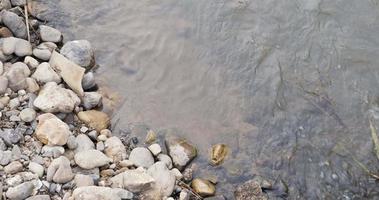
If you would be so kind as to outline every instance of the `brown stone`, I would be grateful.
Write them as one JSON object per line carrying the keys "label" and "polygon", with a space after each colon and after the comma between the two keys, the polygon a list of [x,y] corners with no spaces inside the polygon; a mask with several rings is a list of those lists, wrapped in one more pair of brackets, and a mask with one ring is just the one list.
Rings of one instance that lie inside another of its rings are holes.
{"label": "brown stone", "polygon": [[107,129],[110,124],[110,120],[109,116],[105,113],[100,111],[94,110],[90,110],[88,111],[83,111],[78,113],[78,118],[88,126],[95,129],[99,132],[104,129]]}

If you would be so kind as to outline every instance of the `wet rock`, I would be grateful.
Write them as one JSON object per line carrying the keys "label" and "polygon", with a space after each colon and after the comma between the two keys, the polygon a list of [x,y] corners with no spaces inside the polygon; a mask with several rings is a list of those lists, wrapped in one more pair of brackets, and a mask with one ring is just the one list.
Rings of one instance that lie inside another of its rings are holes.
{"label": "wet rock", "polygon": [[32,195],[35,187],[33,183],[34,182],[29,181],[16,186],[17,187],[12,187],[7,190],[6,195],[9,199],[14,200],[23,200]]}
{"label": "wet rock", "polygon": [[195,158],[197,154],[197,151],[195,147],[184,139],[171,135],[167,135],[165,141],[168,152],[172,159],[174,166],[180,170],[183,170],[187,164]]}
{"label": "wet rock", "polygon": [[33,54],[35,57],[45,61],[47,61],[49,60],[51,56],[53,51],[57,48],[57,45],[51,42],[45,42],[40,44],[35,48],[33,50]]}
{"label": "wet rock", "polygon": [[39,93],[38,97],[36,98],[34,102],[34,106],[38,108],[44,112],[48,112],[52,113],[56,112],[69,113],[73,111],[75,107],[79,105],[80,104],[80,100],[78,96],[73,92],[70,90],[63,88],[59,87],[55,82],[49,82],[45,84],[45,85]]}
{"label": "wet rock", "polygon": [[75,200],[116,200],[127,199],[131,199],[133,198],[133,194],[126,190],[121,189],[117,188],[102,187],[96,186],[87,186],[85,187],[80,187],[74,190],[72,196]]}
{"label": "wet rock", "polygon": [[26,77],[26,82],[27,86],[26,91],[30,93],[34,93],[38,91],[39,91],[40,88],[38,84],[35,79],[28,77],[27,79]]}
{"label": "wet rock", "polygon": [[141,147],[137,147],[132,150],[129,157],[129,160],[134,163],[137,167],[143,167],[148,168],[152,165],[154,164],[154,159],[151,153],[148,149]]}
{"label": "wet rock", "polygon": [[30,69],[34,69],[38,67],[39,66],[39,62],[37,60],[30,56],[26,56],[24,60],[24,62]]}
{"label": "wet rock", "polygon": [[0,95],[4,94],[6,91],[8,87],[8,81],[7,77],[3,76],[0,76]]}
{"label": "wet rock", "polygon": [[74,180],[74,182],[77,188],[78,187],[90,186],[94,185],[94,182],[91,176],[87,175],[80,174],[76,174]]}
{"label": "wet rock", "polygon": [[11,30],[11,31],[16,37],[26,39],[27,37],[27,33],[26,26],[23,20],[24,19],[20,17],[16,14],[8,11],[3,11],[1,17],[3,24]]}
{"label": "wet rock", "polygon": [[109,116],[105,113],[100,111],[94,110],[90,110],[88,111],[83,111],[78,113],[78,118],[88,126],[95,129],[99,132],[104,129],[107,129],[110,124],[110,120]]}
{"label": "wet rock", "polygon": [[197,178],[192,181],[191,186],[196,193],[203,197],[205,197],[214,196],[215,192],[215,187],[210,181],[202,179]]}
{"label": "wet rock", "polygon": [[126,159],[127,156],[125,147],[122,142],[118,137],[110,137],[112,138],[108,138],[105,142],[105,149],[104,151],[107,156],[113,159],[113,162],[118,162],[123,160]]}
{"label": "wet rock", "polygon": [[29,171],[30,171],[36,174],[41,178],[43,176],[44,172],[44,167],[41,165],[35,162],[30,162],[28,166]]}
{"label": "wet rock", "polygon": [[4,172],[8,174],[14,174],[22,171],[23,169],[23,165],[18,161],[14,161],[12,162],[6,166],[4,168]]}
{"label": "wet rock", "polygon": [[75,150],[76,154],[78,152],[86,151],[87,150],[91,150],[95,148],[94,144],[88,136],[84,134],[79,134],[76,138],[77,148]]}
{"label": "wet rock", "polygon": [[96,107],[101,105],[101,102],[102,98],[101,94],[100,94],[96,92],[86,92],[84,93],[83,102],[83,106],[88,110]]}
{"label": "wet rock", "polygon": [[174,189],[176,178],[174,174],[170,172],[165,163],[161,162],[155,162],[147,171],[147,173],[154,179],[156,184],[153,186],[155,190],[160,192],[162,197],[163,196],[170,196],[172,193]]}
{"label": "wet rock", "polygon": [[35,110],[31,108],[27,108],[23,109],[20,113],[20,115],[19,115],[22,121],[27,122],[31,122],[35,119],[37,114]]}
{"label": "wet rock", "polygon": [[49,82],[53,82],[60,83],[61,81],[61,77],[51,68],[49,63],[44,62],[39,65],[36,70],[32,76],[32,78],[36,79],[39,82],[45,83]]}
{"label": "wet rock", "polygon": [[60,31],[54,28],[45,25],[41,25],[39,26],[40,32],[40,34],[42,41],[47,42],[52,42],[57,43],[61,41],[62,39],[62,35]]}
{"label": "wet rock", "polygon": [[128,190],[132,192],[138,192],[145,191],[152,188],[153,183],[154,185],[154,179],[143,169],[139,168],[134,170],[129,170],[119,174],[111,178],[113,188],[123,188]]}
{"label": "wet rock", "polygon": [[250,180],[237,187],[237,188],[234,193],[235,199],[238,200],[243,200],[247,199],[256,200],[266,200],[268,199],[266,194],[264,194],[260,185],[257,181],[251,180]]}
{"label": "wet rock", "polygon": [[36,195],[31,197],[30,197],[25,200],[50,200],[50,196],[48,195]]}
{"label": "wet rock", "polygon": [[14,6],[24,6],[26,4],[26,0],[11,0],[11,4]]}
{"label": "wet rock", "polygon": [[53,181],[56,183],[66,183],[70,181],[74,178],[74,175],[71,168],[70,163],[70,162],[66,157],[62,156],[58,158],[53,160],[49,166],[47,170],[47,174],[46,179],[48,181]]}
{"label": "wet rock", "polygon": [[8,79],[8,87],[12,89],[14,91],[23,90],[21,89],[26,89],[27,86],[26,81],[26,76],[27,78],[30,74],[30,71],[27,66],[23,63],[19,62],[15,63],[14,63],[6,74]]}
{"label": "wet rock", "polygon": [[95,77],[94,76],[93,72],[89,72],[87,73],[83,76],[82,85],[83,89],[85,90],[89,90],[95,87],[96,85]]}
{"label": "wet rock", "polygon": [[62,77],[64,81],[74,92],[80,96],[84,96],[84,92],[82,86],[82,81],[84,74],[85,69],[81,67],[74,63],[55,51],[52,54],[49,62],[52,68]]}
{"label": "wet rock", "polygon": [[55,145],[65,145],[69,136],[71,133],[69,129],[69,126],[62,121],[54,115],[50,113],[45,113],[47,114],[43,114],[38,117],[38,122],[39,120],[36,130],[36,136],[42,143],[54,146]]}
{"label": "wet rock", "polygon": [[169,169],[171,169],[173,167],[171,158],[167,155],[165,154],[159,154],[157,157],[158,160],[164,162]]}
{"label": "wet rock", "polygon": [[12,154],[11,151],[0,151],[0,165],[4,166],[9,164],[12,158]]}
{"label": "wet rock", "polygon": [[227,146],[224,144],[217,144],[213,146],[212,145],[211,153],[211,157],[210,161],[212,165],[218,165],[222,163],[227,155],[229,150]]}
{"label": "wet rock", "polygon": [[106,165],[110,162],[111,162],[111,159],[109,158],[101,152],[97,150],[85,150],[87,151],[83,151],[76,153],[74,158],[76,163],[82,168],[85,169],[91,169],[99,167]]}
{"label": "wet rock", "polygon": [[162,150],[159,144],[153,144],[148,147],[148,148],[154,156],[156,156],[161,153]]}
{"label": "wet rock", "polygon": [[87,69],[88,70],[94,66],[95,62],[94,56],[94,52],[92,48],[90,43],[86,40],[77,40],[73,41],[70,41],[65,44],[61,49],[61,53],[70,60],[79,65]]}

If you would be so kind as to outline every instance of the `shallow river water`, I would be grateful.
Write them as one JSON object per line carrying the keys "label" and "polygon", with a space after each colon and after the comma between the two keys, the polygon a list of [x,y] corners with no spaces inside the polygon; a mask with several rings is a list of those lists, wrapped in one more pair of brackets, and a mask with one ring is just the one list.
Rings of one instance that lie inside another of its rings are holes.
{"label": "shallow river water", "polygon": [[[199,165],[198,176],[218,177],[217,192],[231,199],[236,186],[258,174],[277,182],[277,189],[269,193],[272,199],[379,199],[379,186],[363,168],[376,173],[379,168],[379,163],[373,152],[373,147],[369,126],[369,117],[379,127],[375,120],[379,115],[379,0],[373,0],[205,0],[77,0],[63,1],[53,0],[47,13],[49,23],[63,31],[66,40],[77,39],[88,39],[96,50],[96,59],[100,67],[97,72],[100,82],[119,94],[120,103],[114,110],[114,126],[116,130],[145,128],[145,124],[156,131],[174,128],[199,148],[199,157],[193,162]],[[215,143],[226,143],[232,150],[224,164],[215,168],[207,163],[209,147]],[[288,186],[288,197],[285,190],[284,184]]]}

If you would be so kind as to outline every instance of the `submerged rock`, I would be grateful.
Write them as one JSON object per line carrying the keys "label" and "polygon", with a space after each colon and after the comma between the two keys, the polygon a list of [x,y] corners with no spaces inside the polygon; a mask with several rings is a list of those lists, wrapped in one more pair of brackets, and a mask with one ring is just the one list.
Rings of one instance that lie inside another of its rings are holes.
{"label": "submerged rock", "polygon": [[203,197],[205,197],[214,196],[215,192],[215,187],[210,181],[202,179],[197,178],[192,181],[191,186],[196,193]]}
{"label": "submerged rock", "polygon": [[78,96],[73,92],[72,91],[58,86],[57,83],[53,82],[49,82],[45,84],[45,85],[39,93],[38,97],[36,98],[34,102],[34,106],[45,112],[49,112],[53,113],[57,112],[68,113],[72,112],[76,106],[80,105],[80,100]]}
{"label": "submerged rock", "polygon": [[84,96],[84,92],[82,86],[82,80],[84,75],[85,69],[81,67],[74,63],[55,51],[53,51],[49,62],[52,68],[62,77],[65,82],[74,92],[80,96]]}
{"label": "submerged rock", "polygon": [[61,53],[70,60],[79,65],[87,69],[88,70],[94,66],[95,62],[94,56],[94,52],[89,41],[85,40],[76,40],[74,41],[70,41],[65,44],[62,48]]}
{"label": "submerged rock", "polygon": [[187,164],[195,158],[197,154],[197,151],[195,147],[184,139],[173,135],[167,135],[165,141],[168,152],[172,159],[174,166],[180,170],[183,170]]}
{"label": "submerged rock", "polygon": [[54,146],[55,145],[65,145],[69,136],[71,133],[69,129],[69,126],[54,115],[50,113],[45,113],[47,114],[43,114],[38,117],[38,122],[39,120],[36,130],[36,136],[42,143]]}
{"label": "submerged rock", "polygon": [[217,144],[213,146],[212,145],[211,153],[210,157],[211,157],[210,161],[212,165],[217,165],[221,164],[224,160],[228,153],[229,149],[225,144]]}
{"label": "submerged rock", "polygon": [[126,190],[117,188],[113,188],[96,186],[85,186],[87,187],[82,187],[76,188],[73,192],[72,196],[74,200],[117,200],[132,199],[134,195],[130,192]]}
{"label": "submerged rock", "polygon": [[119,174],[111,178],[113,188],[123,188],[128,190],[132,192],[138,192],[145,191],[152,188],[152,186],[154,182],[154,179],[143,169],[139,168],[134,170],[129,170]]}
{"label": "submerged rock", "polygon": [[105,113],[100,111],[94,110],[89,110],[87,111],[83,111],[78,113],[78,118],[88,126],[95,129],[99,132],[104,129],[107,129],[110,124],[110,120],[109,116]]}

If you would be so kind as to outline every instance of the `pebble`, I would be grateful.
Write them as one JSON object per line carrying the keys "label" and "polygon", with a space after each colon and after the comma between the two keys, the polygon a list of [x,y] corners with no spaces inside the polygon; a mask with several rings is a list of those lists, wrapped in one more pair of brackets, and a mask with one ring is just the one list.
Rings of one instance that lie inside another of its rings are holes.
{"label": "pebble", "polygon": [[157,162],[152,165],[152,167],[151,165],[147,171],[148,174],[154,179],[156,184],[154,186],[157,191],[160,191],[162,197],[163,196],[170,196],[174,190],[176,178],[174,174],[170,172],[165,163],[161,162]]}
{"label": "pebble", "polygon": [[4,76],[0,76],[0,95],[4,94],[6,91],[8,87],[8,78]]}
{"label": "pebble", "polygon": [[111,162],[111,159],[109,158],[101,152],[97,150],[85,150],[87,151],[82,151],[75,154],[74,158],[77,165],[84,169],[91,169],[99,167],[106,165],[110,162]]}
{"label": "pebble", "polygon": [[12,155],[11,151],[0,151],[0,165],[4,166],[9,164],[11,162],[12,156]]}
{"label": "pebble", "polygon": [[78,118],[88,126],[95,129],[99,132],[104,129],[108,128],[108,127],[110,124],[110,120],[109,116],[105,113],[100,111],[94,110],[90,110],[86,111],[83,111],[78,113]]}
{"label": "pebble", "polygon": [[4,67],[2,62],[0,60],[0,75],[2,75],[4,71]]}
{"label": "pebble", "polygon": [[20,100],[18,98],[14,98],[10,100],[8,105],[10,109],[10,110],[14,110],[18,107],[20,106]]}
{"label": "pebble", "polygon": [[173,135],[167,135],[165,140],[167,149],[169,154],[172,159],[174,166],[180,170],[183,170],[187,164],[193,160],[196,156],[197,155],[197,151],[195,147],[184,139]]}
{"label": "pebble", "polygon": [[74,180],[74,184],[75,182],[76,187],[93,186],[94,184],[94,182],[91,176],[87,175],[80,174],[76,174]]}
{"label": "pebble", "polygon": [[67,142],[68,138],[71,133],[69,129],[69,126],[54,115],[50,113],[40,115],[37,119],[39,121],[35,132],[36,136],[42,143],[50,145],[65,145]]}
{"label": "pebble", "polygon": [[31,108],[27,108],[23,109],[20,113],[20,117],[22,121],[27,122],[31,122],[36,118],[36,114],[37,114],[35,110]]}
{"label": "pebble", "polygon": [[175,176],[177,180],[181,180],[183,178],[183,174],[176,168],[175,168],[170,171],[170,172],[175,175]]}
{"label": "pebble", "polygon": [[43,25],[41,25],[39,26],[40,34],[42,41],[47,42],[52,42],[57,43],[61,41],[62,39],[62,35],[60,31],[56,29],[49,26]]}
{"label": "pebble", "polygon": [[[107,139],[104,144],[105,145],[105,149],[104,151],[107,156],[113,159],[113,162],[118,162],[123,160],[126,159],[127,155],[125,147],[121,140],[117,137],[114,136]],[[106,136],[104,135],[101,135],[98,137],[102,136]]]}
{"label": "pebble", "polygon": [[120,162],[119,161],[119,165],[122,167],[130,167],[134,166],[134,163],[132,161],[128,160],[124,160]]}
{"label": "pebble", "polygon": [[47,61],[49,60],[51,56],[53,51],[57,48],[57,45],[51,42],[45,42],[40,44],[35,48],[33,50],[33,54],[35,57],[45,61]]}
{"label": "pebble", "polygon": [[30,74],[30,71],[25,63],[17,62],[13,64],[7,73],[8,83],[8,87],[12,89],[14,91],[23,90],[21,89],[26,89],[27,86],[26,81],[26,76],[27,78]]}
{"label": "pebble", "polygon": [[12,6],[10,0],[3,0],[1,1],[0,2],[0,10],[7,10],[11,8]]}
{"label": "pebble", "polygon": [[203,179],[197,178],[192,181],[191,186],[196,193],[203,197],[205,197],[214,196],[215,192],[215,187],[210,181]]}
{"label": "pebble", "polygon": [[18,132],[16,130],[10,129],[2,129],[4,130],[0,130],[0,138],[2,138],[5,143],[9,146],[17,143],[22,139],[22,135]]}
{"label": "pebble", "polygon": [[71,113],[74,109],[74,108],[80,104],[80,100],[78,96],[73,92],[71,90],[59,87],[56,82],[49,82],[44,85],[44,86],[39,93],[38,97],[36,98],[34,102],[34,106],[38,108],[44,112],[51,113],[59,112],[66,113]]}
{"label": "pebble", "polygon": [[43,146],[41,151],[42,155],[42,156],[46,157],[50,157],[57,158],[64,154],[65,153],[65,149],[63,147],[59,146],[50,146],[47,145]]}
{"label": "pebble", "polygon": [[99,141],[96,145],[96,149],[99,151],[104,151],[105,150],[105,146],[103,142],[101,141]]}
{"label": "pebble", "polygon": [[6,166],[4,168],[4,172],[8,174],[14,174],[22,171],[23,169],[23,165],[18,161],[14,161],[12,162]]}
{"label": "pebble", "polygon": [[31,197],[30,197],[25,200],[50,200],[50,196],[48,195],[36,195]]}
{"label": "pebble", "polygon": [[97,92],[86,92],[84,93],[83,102],[83,106],[88,110],[89,110],[96,107],[101,105],[102,95]]}
{"label": "pebble", "polygon": [[32,47],[29,41],[24,40],[22,39],[18,39],[18,41],[16,43],[15,47],[14,54],[20,57],[22,57],[32,55]]}
{"label": "pebble", "polygon": [[87,127],[84,126],[80,128],[80,132],[85,133],[89,130]]}
{"label": "pebble", "polygon": [[34,73],[31,77],[38,81],[39,82],[43,83],[52,82],[56,82],[58,85],[61,81],[61,77],[51,68],[49,63],[44,62],[39,65]]}
{"label": "pebble", "polygon": [[68,138],[67,143],[68,148],[72,150],[76,149],[78,147],[78,143],[76,142],[76,138],[72,135],[71,134]]}
{"label": "pebble", "polygon": [[30,182],[25,182],[21,184],[14,187],[8,188],[6,195],[9,199],[14,200],[22,200],[32,195],[35,187],[33,183],[34,182],[28,181]]}
{"label": "pebble", "polygon": [[24,63],[31,69],[34,69],[38,67],[39,66],[39,62],[34,58],[30,56],[26,56],[24,59]]}
{"label": "pebble", "polygon": [[137,167],[143,167],[148,168],[152,165],[154,164],[154,159],[151,153],[147,148],[141,147],[137,147],[132,150],[129,156],[129,160],[134,163]]}
{"label": "pebble", "polygon": [[81,187],[77,188],[73,191],[72,196],[75,199],[80,199],[87,200],[91,199],[96,200],[116,200],[129,199],[133,199],[133,194],[130,192],[126,190],[119,188],[113,188],[97,186],[84,186],[86,187]]}
{"label": "pebble", "polygon": [[3,11],[1,17],[3,24],[10,29],[13,34],[18,38],[21,38],[26,39],[27,37],[27,31],[26,26],[24,22],[22,17],[20,17],[16,14],[12,12],[8,11]]}
{"label": "pebble", "polygon": [[41,165],[35,162],[30,162],[28,166],[28,169],[32,172],[36,174],[37,174],[41,179],[44,173],[44,167]]}
{"label": "pebble", "polygon": [[97,138],[97,140],[102,141],[106,141],[108,139],[107,136],[103,135],[99,135]]}
{"label": "pebble", "polygon": [[87,69],[88,70],[93,67],[95,63],[94,56],[94,52],[89,41],[85,40],[77,40],[73,41],[70,41],[64,44],[64,45],[61,50],[61,53],[70,60],[79,65]]}
{"label": "pebble", "polygon": [[76,137],[77,149],[76,147],[75,152],[80,152],[93,149],[95,148],[94,144],[88,136],[84,134],[80,134]]}
{"label": "pebble", "polygon": [[38,84],[35,79],[28,77],[27,79],[26,77],[26,82],[27,86],[26,91],[30,93],[34,93],[38,91],[39,91],[40,88]]}
{"label": "pebble", "polygon": [[132,170],[128,170],[115,176],[111,178],[113,188],[124,188],[132,192],[139,192],[151,189],[154,183],[154,179],[146,172],[146,170],[138,168],[139,169]]}
{"label": "pebble", "polygon": [[156,156],[162,152],[162,150],[159,144],[155,143],[155,144],[150,145],[148,148],[154,156]]}
{"label": "pebble", "polygon": [[94,76],[93,72],[90,72],[86,73],[83,77],[82,82],[82,86],[85,91],[89,90],[95,87],[96,85],[95,77]]}
{"label": "pebble", "polygon": [[74,174],[73,173],[70,165],[70,161],[65,157],[64,156],[60,156],[60,157],[53,160],[49,166],[47,170],[46,180],[49,181],[53,181],[56,183],[66,183],[70,181],[74,178]]}

